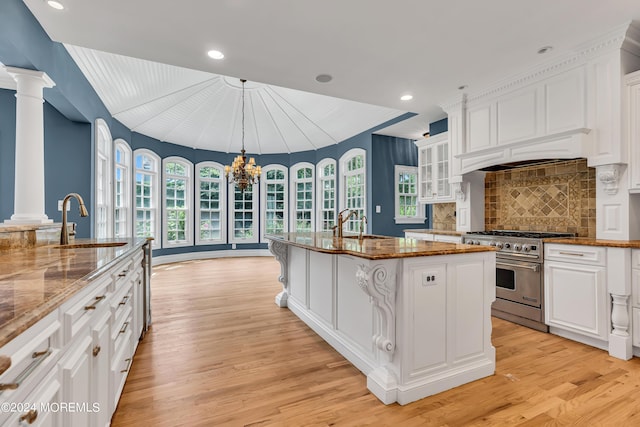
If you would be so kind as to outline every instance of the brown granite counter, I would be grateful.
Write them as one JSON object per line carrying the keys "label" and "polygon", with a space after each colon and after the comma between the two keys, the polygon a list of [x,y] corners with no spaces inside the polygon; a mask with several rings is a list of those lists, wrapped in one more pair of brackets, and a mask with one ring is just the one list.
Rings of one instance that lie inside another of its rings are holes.
{"label": "brown granite counter", "polygon": [[[114,265],[123,256],[129,255],[145,243],[146,239],[117,239],[118,242],[126,242],[125,246],[95,248],[81,247],[69,249],[59,249],[54,245],[38,246],[31,248],[0,249],[0,347],[1,347],[51,312],[94,279]],[[99,241],[84,239],[75,239],[75,246]],[[99,242],[114,242],[115,240],[100,240]]]}
{"label": "brown granite counter", "polygon": [[607,247],[630,248],[640,249],[640,240],[610,240],[598,239],[583,237],[576,237],[572,238],[551,238],[542,240],[545,243],[550,243],[574,245],[596,246]]}
{"label": "brown granite counter", "polygon": [[404,232],[419,233],[439,235],[460,236],[461,236],[466,233],[462,232],[449,230],[426,229],[406,229],[402,231]]}
{"label": "brown granite counter", "polygon": [[428,256],[494,251],[494,247],[428,241],[382,236],[374,236],[360,240],[356,234],[352,237],[334,238],[331,232],[319,232],[317,233],[287,233],[265,236],[269,239],[308,249],[319,252],[338,254],[346,254],[368,259],[383,259]]}

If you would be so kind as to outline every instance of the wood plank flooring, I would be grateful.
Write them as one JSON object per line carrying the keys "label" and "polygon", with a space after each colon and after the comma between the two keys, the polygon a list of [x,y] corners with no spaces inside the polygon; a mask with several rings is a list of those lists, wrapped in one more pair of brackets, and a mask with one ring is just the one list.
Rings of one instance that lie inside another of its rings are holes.
{"label": "wood plank flooring", "polygon": [[543,425],[640,426],[640,358],[625,362],[611,357],[604,351],[494,318],[492,341],[497,351],[497,367],[495,375],[407,405],[384,405],[366,390],[366,378],[287,309],[280,309],[274,303],[274,296],[282,289],[277,279],[280,272],[279,264],[273,258],[259,257],[191,261],[155,267],[152,283],[153,327],[140,344],[118,408],[112,420],[112,426],[365,426],[539,426]]}

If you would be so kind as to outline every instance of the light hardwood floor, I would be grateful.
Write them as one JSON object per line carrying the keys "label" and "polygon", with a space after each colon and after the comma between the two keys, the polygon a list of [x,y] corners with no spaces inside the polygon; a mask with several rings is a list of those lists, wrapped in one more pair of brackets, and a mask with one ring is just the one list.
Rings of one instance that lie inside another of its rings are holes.
{"label": "light hardwood floor", "polygon": [[497,367],[495,375],[407,405],[384,405],[366,390],[366,378],[290,312],[274,305],[274,297],[282,287],[277,281],[280,265],[271,258],[234,258],[185,262],[155,267],[152,283],[153,327],[140,344],[118,408],[112,420],[112,426],[361,426],[461,426],[480,425],[503,426],[575,425],[594,426],[640,426],[640,358],[625,362],[608,356],[606,352],[494,318],[492,341],[497,351]]}

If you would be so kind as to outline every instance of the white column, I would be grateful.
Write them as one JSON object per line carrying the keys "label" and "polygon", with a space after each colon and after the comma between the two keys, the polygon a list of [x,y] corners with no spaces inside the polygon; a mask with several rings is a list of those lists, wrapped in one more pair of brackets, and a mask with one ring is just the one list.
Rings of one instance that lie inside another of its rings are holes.
{"label": "white column", "polygon": [[52,222],[45,213],[44,172],[44,154],[43,89],[52,87],[56,84],[43,72],[11,67],[6,67],[7,73],[13,77],[17,83],[16,101],[16,137],[14,214],[4,223],[17,224],[39,224]]}

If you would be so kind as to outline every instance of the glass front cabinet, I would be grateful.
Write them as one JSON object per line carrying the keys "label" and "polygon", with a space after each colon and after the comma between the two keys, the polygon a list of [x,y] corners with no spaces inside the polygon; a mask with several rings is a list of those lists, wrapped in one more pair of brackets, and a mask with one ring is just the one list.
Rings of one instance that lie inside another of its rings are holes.
{"label": "glass front cabinet", "polygon": [[419,201],[422,203],[430,203],[451,202],[455,200],[449,180],[450,176],[450,154],[448,136],[448,132],[444,132],[432,137],[414,141],[418,148],[418,155],[419,167],[418,171],[419,187]]}

